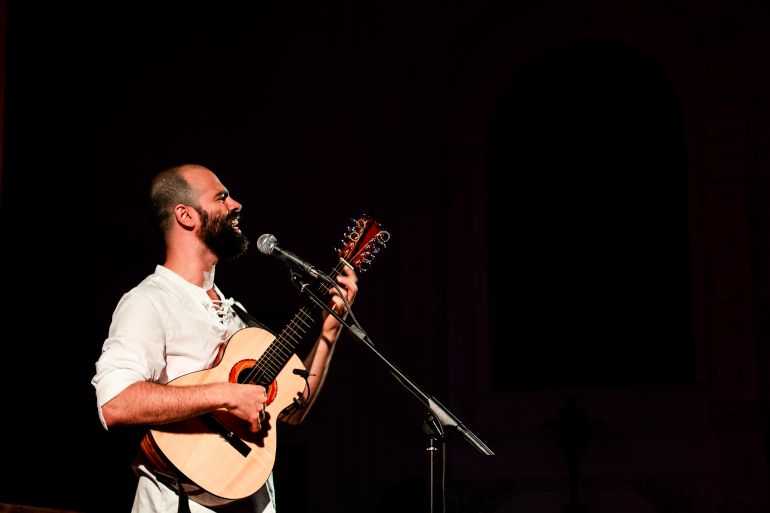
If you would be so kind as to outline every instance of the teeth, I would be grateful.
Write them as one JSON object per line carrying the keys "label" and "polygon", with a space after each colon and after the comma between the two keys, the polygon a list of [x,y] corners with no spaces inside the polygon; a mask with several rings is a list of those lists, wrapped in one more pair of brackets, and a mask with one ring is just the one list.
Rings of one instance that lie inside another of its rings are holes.
{"label": "teeth", "polygon": [[238,226],[239,222],[240,221],[236,218],[235,218],[230,221],[231,226],[235,227]]}

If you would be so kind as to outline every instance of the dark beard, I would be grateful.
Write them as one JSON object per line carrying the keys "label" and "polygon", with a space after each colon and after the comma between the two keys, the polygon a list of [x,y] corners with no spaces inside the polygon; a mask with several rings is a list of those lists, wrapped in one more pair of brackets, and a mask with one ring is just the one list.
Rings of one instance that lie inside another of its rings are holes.
{"label": "dark beard", "polygon": [[200,238],[213,253],[217,256],[220,261],[226,261],[231,260],[245,253],[249,245],[249,240],[244,234],[236,232],[230,225],[230,222],[233,218],[238,217],[238,213],[233,211],[226,215],[211,217],[202,209],[196,208],[201,217],[201,223]]}

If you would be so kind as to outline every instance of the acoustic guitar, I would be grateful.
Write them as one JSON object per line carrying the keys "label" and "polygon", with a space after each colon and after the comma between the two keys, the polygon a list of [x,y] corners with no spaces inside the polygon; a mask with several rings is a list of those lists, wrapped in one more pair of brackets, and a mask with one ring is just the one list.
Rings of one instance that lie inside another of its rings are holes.
{"label": "acoustic guitar", "polygon": [[[276,454],[277,419],[281,413],[302,405],[301,400],[306,387],[307,371],[294,350],[312,329],[321,309],[317,305],[311,304],[301,308],[278,335],[257,327],[244,328],[232,335],[220,360],[214,367],[181,376],[169,382],[169,386],[195,385],[220,382],[263,384],[267,390],[266,414],[258,433],[250,432],[248,423],[225,410],[219,410],[181,421],[151,427],[141,442],[141,448],[156,473],[177,490],[176,484],[181,482],[190,499],[208,507],[220,506],[250,496],[262,487],[272,471]],[[366,215],[355,220],[342,239],[342,248],[337,250],[339,261],[329,276],[335,278],[348,265],[360,272],[366,271],[379,251],[384,247],[390,236],[377,221]],[[318,285],[317,296],[330,300],[328,285]]]}

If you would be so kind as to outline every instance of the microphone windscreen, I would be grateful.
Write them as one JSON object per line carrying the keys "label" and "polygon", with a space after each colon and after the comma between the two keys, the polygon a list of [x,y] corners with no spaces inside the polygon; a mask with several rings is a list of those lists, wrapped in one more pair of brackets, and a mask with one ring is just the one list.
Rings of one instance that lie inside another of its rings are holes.
{"label": "microphone windscreen", "polygon": [[261,235],[260,236],[257,241],[257,247],[261,253],[268,255],[272,254],[273,250],[277,243],[277,239],[274,235],[266,233]]}

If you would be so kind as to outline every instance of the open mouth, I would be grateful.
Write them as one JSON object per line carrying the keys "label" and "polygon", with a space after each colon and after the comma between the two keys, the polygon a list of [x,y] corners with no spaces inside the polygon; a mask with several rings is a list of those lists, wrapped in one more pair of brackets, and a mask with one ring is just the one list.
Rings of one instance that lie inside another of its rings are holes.
{"label": "open mouth", "polygon": [[241,233],[241,231],[239,227],[238,228],[239,223],[239,219],[237,215],[229,220],[229,224],[234,231],[238,233]]}

